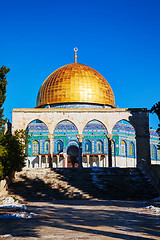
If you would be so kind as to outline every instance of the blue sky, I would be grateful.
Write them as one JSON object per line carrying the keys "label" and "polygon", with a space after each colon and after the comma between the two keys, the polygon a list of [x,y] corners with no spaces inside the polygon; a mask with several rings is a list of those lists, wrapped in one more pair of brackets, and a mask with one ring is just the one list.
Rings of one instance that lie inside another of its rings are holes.
{"label": "blue sky", "polygon": [[[5,109],[5,116],[11,120],[11,112],[13,108],[30,108],[35,107],[37,95],[40,87],[45,79],[55,70],[64,65],[74,62],[74,55],[73,48],[78,46],[78,62],[85,64],[95,69],[105,77],[111,86],[115,96],[116,106],[123,108],[140,108],[142,107],[150,109],[154,103],[160,101],[160,0],[88,0],[74,1],[66,0],[8,0],[4,1],[0,0],[1,13],[0,16],[1,27],[0,38],[0,66],[5,65],[11,69],[8,75],[7,97],[4,105]],[[150,126],[157,129],[158,119],[153,114],[150,118]]]}

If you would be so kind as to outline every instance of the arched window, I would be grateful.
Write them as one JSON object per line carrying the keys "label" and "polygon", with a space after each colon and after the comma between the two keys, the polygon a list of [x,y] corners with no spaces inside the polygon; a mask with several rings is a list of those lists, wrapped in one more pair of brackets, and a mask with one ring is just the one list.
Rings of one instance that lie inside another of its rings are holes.
{"label": "arched window", "polygon": [[33,141],[32,146],[32,155],[38,155],[39,153],[39,145],[38,141]]}
{"label": "arched window", "polygon": [[126,143],[127,142],[123,141],[121,143],[121,155],[126,156]]}
{"label": "arched window", "polygon": [[97,151],[98,153],[102,153],[103,149],[103,145],[101,141],[98,141],[97,144]]}
{"label": "arched window", "polygon": [[111,143],[112,151],[112,155],[115,155],[115,143],[112,139]]}
{"label": "arched window", "polygon": [[151,157],[152,159],[156,159],[156,146],[154,144],[151,149]]}
{"label": "arched window", "polygon": [[91,153],[91,142],[90,141],[86,141],[85,144],[85,152],[90,153]]}
{"label": "arched window", "polygon": [[132,157],[134,157],[134,145],[135,144],[131,143],[129,145],[129,155]]}
{"label": "arched window", "polygon": [[86,152],[87,151],[89,150],[89,145],[90,144],[86,143],[85,148]]}
{"label": "arched window", "polygon": [[57,152],[62,152],[63,150],[63,145],[62,141],[58,141],[57,144]]}
{"label": "arched window", "polygon": [[45,152],[48,152],[49,150],[49,142],[47,140],[45,143]]}
{"label": "arched window", "polygon": [[160,149],[157,150],[157,156],[159,157],[157,157],[160,161]]}

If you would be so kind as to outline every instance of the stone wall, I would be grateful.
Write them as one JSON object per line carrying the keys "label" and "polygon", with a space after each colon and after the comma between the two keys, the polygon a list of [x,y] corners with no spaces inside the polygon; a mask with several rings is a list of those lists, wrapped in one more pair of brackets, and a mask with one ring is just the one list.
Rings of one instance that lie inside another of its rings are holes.
{"label": "stone wall", "polygon": [[8,194],[8,191],[9,179],[7,176],[5,179],[0,181],[0,197],[4,196]]}
{"label": "stone wall", "polygon": [[49,133],[48,137],[50,141],[50,153],[52,158],[53,152],[53,134],[54,130],[58,124],[62,121],[66,121],[67,120],[73,123],[76,127],[79,135],[83,134],[83,130],[87,124],[91,121],[95,120],[100,122],[107,128],[108,136],[112,136],[112,132],[113,128],[118,121],[124,120],[128,121],[135,129],[136,141],[136,152],[137,166],[144,158],[150,165],[151,161],[150,156],[149,125],[148,110],[140,108],[138,109],[122,109],[118,108],[108,109],[44,109],[38,108],[36,109],[14,109],[12,112],[12,129],[13,133],[16,129],[26,129],[29,123],[35,120],[39,120],[46,124]]}
{"label": "stone wall", "polygon": [[8,178],[8,176],[4,179],[0,181],[0,197],[6,196],[8,193],[8,188],[14,178],[15,174],[15,172],[13,172]]}

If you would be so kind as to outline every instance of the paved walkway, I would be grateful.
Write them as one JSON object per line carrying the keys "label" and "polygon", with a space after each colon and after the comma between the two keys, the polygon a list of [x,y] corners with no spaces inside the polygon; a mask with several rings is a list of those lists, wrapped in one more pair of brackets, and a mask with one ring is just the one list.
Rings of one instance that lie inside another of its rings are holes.
{"label": "paved walkway", "polygon": [[[156,212],[150,209],[146,209],[144,203],[140,202],[122,201],[114,201],[107,200],[103,201],[79,200],[69,200],[65,201],[43,202],[28,202],[28,211],[36,213],[36,216],[30,219],[0,219],[0,238],[3,238],[5,234],[10,234],[10,237],[5,236],[5,239],[19,240],[24,239],[30,240],[39,239],[68,239],[74,240],[79,239],[95,239],[99,240],[104,239],[129,239],[133,240],[138,239],[142,240],[149,239],[160,239],[160,212]],[[156,206],[156,202],[151,204]],[[148,203],[145,205],[149,205],[152,203]]]}

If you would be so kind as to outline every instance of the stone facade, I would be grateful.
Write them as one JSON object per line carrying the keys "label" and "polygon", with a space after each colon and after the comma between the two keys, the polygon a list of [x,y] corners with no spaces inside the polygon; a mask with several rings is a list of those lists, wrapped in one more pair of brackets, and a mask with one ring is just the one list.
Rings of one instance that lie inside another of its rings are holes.
{"label": "stone facade", "polygon": [[[28,129],[29,133],[32,133],[29,145],[28,146],[28,158],[27,167],[70,167],[69,156],[71,157],[71,163],[74,158],[74,164],[80,164],[80,158],[82,157],[82,163],[83,167],[90,167],[95,166],[106,167],[110,166],[117,167],[136,167],[144,158],[149,164],[151,163],[150,152],[149,126],[148,113],[147,109],[130,109],[108,108],[69,108],[71,109],[63,108],[56,109],[50,108],[36,108],[32,109],[14,109],[12,112],[12,129],[13,133],[17,129]],[[123,124],[127,130],[127,135],[123,128]],[[122,121],[127,121],[128,125],[127,125]],[[39,122],[39,127],[36,126]],[[109,149],[111,145],[112,150]]]}

